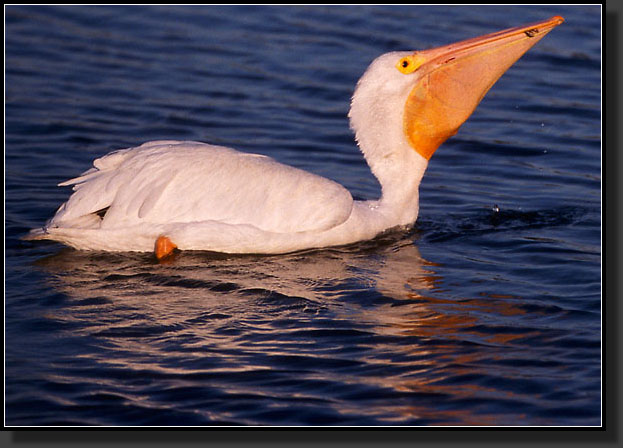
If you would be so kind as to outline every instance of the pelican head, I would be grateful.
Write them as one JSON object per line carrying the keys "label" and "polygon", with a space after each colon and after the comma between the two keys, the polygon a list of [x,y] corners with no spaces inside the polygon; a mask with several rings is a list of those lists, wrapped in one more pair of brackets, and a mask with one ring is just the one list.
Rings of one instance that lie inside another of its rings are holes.
{"label": "pelican head", "polygon": [[[357,84],[352,100],[349,114],[351,127],[355,133],[356,139],[373,172],[381,183],[384,198],[389,194],[395,196],[419,183],[429,160],[440,145],[457,131],[473,112],[487,92],[506,70],[552,29],[564,21],[562,17],[556,16],[547,20],[505,30],[440,47],[421,51],[403,51],[387,53],[374,60]],[[406,170],[416,171],[409,174],[416,179],[410,182],[400,173]]]}

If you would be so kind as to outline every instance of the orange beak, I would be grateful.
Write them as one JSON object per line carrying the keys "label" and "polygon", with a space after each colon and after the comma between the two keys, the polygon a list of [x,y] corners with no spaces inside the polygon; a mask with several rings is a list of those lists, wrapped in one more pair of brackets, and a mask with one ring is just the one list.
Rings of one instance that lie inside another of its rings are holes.
{"label": "orange beak", "polygon": [[415,73],[419,74],[417,83],[411,91],[405,105],[404,122],[404,131],[411,146],[428,160],[439,146],[448,138],[456,133],[461,125],[467,120],[490,88],[521,56],[555,27],[563,23],[564,19],[558,15],[547,20],[505,30],[433,49],[417,52],[408,58]]}

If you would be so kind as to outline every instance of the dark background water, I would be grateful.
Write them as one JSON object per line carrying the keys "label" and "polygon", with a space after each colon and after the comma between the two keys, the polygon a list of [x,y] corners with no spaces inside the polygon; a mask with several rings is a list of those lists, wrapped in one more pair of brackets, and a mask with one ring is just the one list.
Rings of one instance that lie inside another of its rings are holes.
{"label": "dark background water", "polygon": [[[599,6],[227,7],[52,7],[6,7],[5,262],[5,424],[10,425],[567,425],[601,425],[601,12]],[[341,182],[358,198],[376,199],[380,189],[354,144],[346,116],[354,85],[372,59],[386,51],[427,48],[538,20],[561,14],[566,20],[503,76],[458,134],[437,150],[422,184],[420,217],[414,229],[351,246],[279,256],[228,256],[197,252],[182,253],[167,264],[158,264],[150,254],[81,253],[53,243],[35,243],[18,240],[28,229],[42,225],[70,193],[54,185],[87,169],[93,159],[113,150],[157,139],[193,139],[263,154]]]}

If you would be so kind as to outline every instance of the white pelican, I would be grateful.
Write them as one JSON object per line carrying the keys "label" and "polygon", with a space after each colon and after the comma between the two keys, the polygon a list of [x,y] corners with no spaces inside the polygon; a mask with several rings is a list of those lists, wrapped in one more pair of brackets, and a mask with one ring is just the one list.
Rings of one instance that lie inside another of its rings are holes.
{"label": "white pelican", "polygon": [[546,20],[423,51],[390,52],[374,60],[357,84],[349,111],[350,124],[362,153],[382,188],[381,199],[356,202],[345,188],[332,181],[280,163],[266,156],[244,153],[228,148],[190,141],[153,141],[134,148],[119,150],[95,160],[91,169],[59,186],[73,185],[74,192],[43,228],[33,230],[24,238],[55,240],[81,250],[128,251],[154,251],[159,259],[175,250],[205,250],[229,253],[284,253],[304,249],[347,244],[374,237],[389,228],[412,225],[418,216],[419,186],[431,156],[446,139],[455,134],[499,77],[528,50],[564,19],[559,15]]}

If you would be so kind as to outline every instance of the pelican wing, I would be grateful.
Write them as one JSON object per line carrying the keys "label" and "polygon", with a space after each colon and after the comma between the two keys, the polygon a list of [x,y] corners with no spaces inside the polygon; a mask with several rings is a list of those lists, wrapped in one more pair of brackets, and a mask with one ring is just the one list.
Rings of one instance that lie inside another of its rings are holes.
{"label": "pelican wing", "polygon": [[100,224],[102,228],[116,228],[144,223],[160,224],[200,222],[212,220],[232,224],[249,224],[266,231],[281,232],[319,231],[331,228],[345,221],[351,213],[353,200],[349,192],[337,183],[313,174],[281,164],[266,156],[243,153],[226,148],[197,142],[162,141],[148,143],[138,147],[114,152],[95,161],[93,167],[82,175],[59,185],[74,185],[74,193],[51,221],[52,225],[67,225],[73,222],[84,222],[84,217],[107,209]]}

